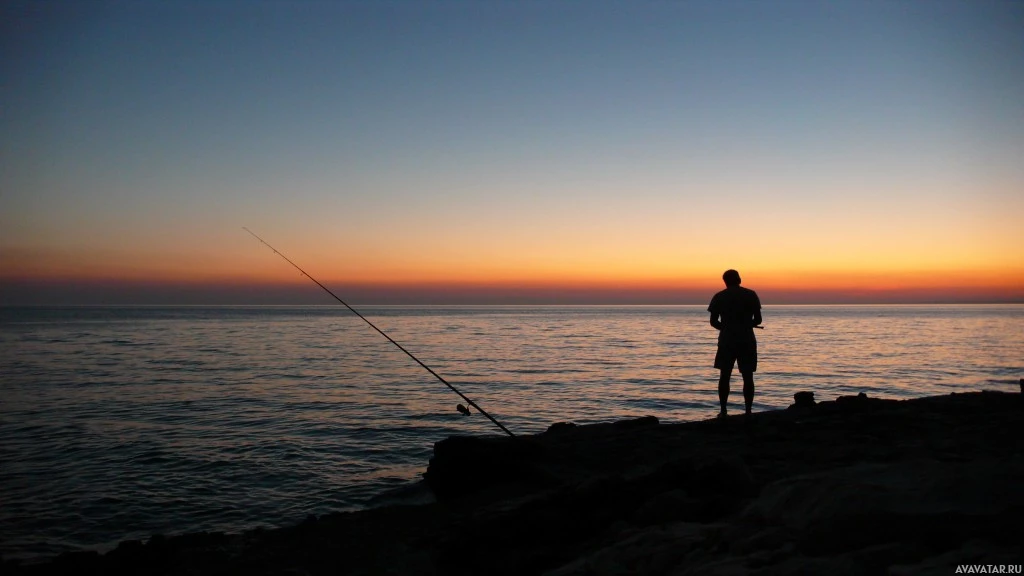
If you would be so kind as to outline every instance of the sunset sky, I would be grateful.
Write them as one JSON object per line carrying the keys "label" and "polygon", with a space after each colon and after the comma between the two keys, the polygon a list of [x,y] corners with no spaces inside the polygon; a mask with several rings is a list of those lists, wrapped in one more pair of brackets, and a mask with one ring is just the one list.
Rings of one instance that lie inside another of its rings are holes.
{"label": "sunset sky", "polygon": [[0,304],[331,303],[315,286],[241,229],[246,225],[324,283],[358,303],[707,303],[725,269],[736,267],[766,303],[1024,301],[1024,3],[1020,2],[221,2],[3,2],[0,14]]}

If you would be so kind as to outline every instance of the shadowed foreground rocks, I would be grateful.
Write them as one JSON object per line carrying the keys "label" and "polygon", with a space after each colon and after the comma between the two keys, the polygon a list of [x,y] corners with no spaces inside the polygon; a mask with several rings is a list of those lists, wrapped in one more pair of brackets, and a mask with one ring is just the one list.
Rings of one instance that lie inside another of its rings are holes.
{"label": "shadowed foreground rocks", "polygon": [[438,442],[424,479],[439,501],[423,506],[397,506],[311,518],[295,527],[235,534],[192,534],[123,543],[109,554],[69,553],[44,564],[21,566],[6,562],[3,573],[24,574],[522,574],[579,575],[648,574],[895,574],[953,574],[959,564],[1023,564],[1024,520],[1024,405],[1019,394],[982,392],[902,401],[872,399],[862,395],[823,402],[802,395],[789,410],[663,426],[654,418],[590,426],[554,425],[546,433],[529,437],[454,437]]}

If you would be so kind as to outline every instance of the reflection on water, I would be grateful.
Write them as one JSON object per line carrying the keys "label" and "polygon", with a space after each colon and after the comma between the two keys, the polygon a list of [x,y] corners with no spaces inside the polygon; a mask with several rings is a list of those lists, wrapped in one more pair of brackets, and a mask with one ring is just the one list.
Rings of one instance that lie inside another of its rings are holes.
{"label": "reflection on water", "polygon": [[[450,434],[501,433],[482,416],[462,417],[454,408],[460,399],[349,312],[335,307],[167,308],[0,309],[0,462],[0,552],[7,556],[50,554],[78,546],[98,547],[160,531],[231,530],[293,522],[309,514],[358,507],[379,491],[408,483],[424,469],[434,442]],[[539,432],[555,421],[595,422],[652,414],[667,422],[707,418],[717,413],[717,373],[712,367],[716,334],[703,307],[393,307],[364,309],[370,319],[517,433]],[[912,397],[985,388],[1015,391],[1024,369],[1024,306],[932,306],[766,307],[754,410],[787,407],[796,391],[813,390],[821,400],[864,391],[873,396]]]}

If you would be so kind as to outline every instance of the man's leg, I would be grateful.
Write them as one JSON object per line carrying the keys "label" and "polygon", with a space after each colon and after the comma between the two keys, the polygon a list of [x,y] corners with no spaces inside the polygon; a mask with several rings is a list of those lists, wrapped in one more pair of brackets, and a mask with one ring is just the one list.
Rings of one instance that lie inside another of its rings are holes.
{"label": "man's leg", "polygon": [[747,414],[751,413],[752,404],[754,396],[754,385],[753,372],[748,371],[746,372],[741,372],[743,379],[743,391],[745,406],[745,411]]}
{"label": "man's leg", "polygon": [[730,391],[730,382],[732,367],[727,368],[722,368],[720,372],[720,376],[718,389],[721,408],[720,416],[727,413],[727,404]]}

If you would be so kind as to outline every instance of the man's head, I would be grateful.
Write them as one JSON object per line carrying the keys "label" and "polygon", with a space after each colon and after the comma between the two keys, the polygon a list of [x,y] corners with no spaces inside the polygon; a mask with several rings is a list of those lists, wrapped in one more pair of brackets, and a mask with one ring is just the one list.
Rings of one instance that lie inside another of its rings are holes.
{"label": "man's head", "polygon": [[736,286],[740,285],[741,279],[739,274],[736,270],[730,269],[723,273],[722,277],[727,287]]}

